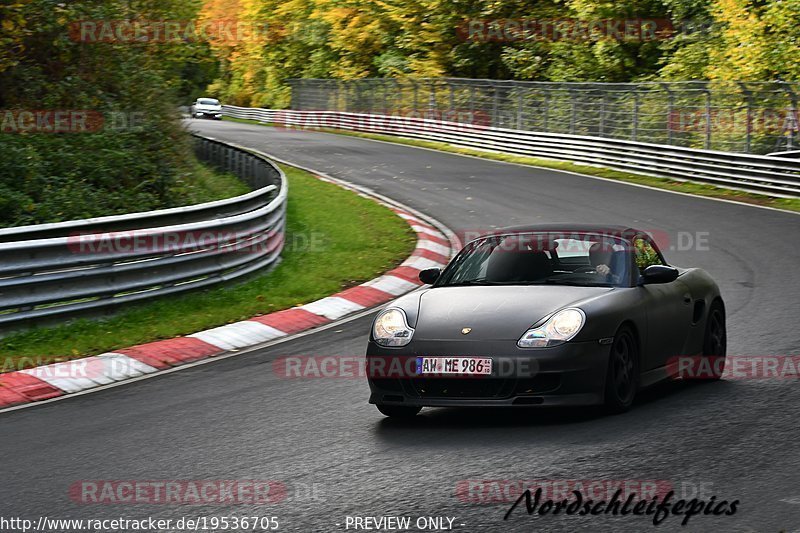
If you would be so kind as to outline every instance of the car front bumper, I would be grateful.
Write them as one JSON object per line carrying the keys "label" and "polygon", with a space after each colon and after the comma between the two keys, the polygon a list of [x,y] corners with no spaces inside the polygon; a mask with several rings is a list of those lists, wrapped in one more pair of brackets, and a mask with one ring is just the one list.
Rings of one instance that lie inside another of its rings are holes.
{"label": "car front bumper", "polygon": [[198,118],[209,117],[217,119],[221,119],[223,114],[219,111],[196,111],[195,113],[195,117]]}
{"label": "car front bumper", "polygon": [[[409,346],[398,349],[384,348],[370,341],[367,352],[368,379],[371,392],[369,402],[375,404],[419,406],[482,406],[578,406],[603,404],[610,345],[595,341],[568,343],[556,347],[533,349],[519,349],[515,342],[413,341]],[[492,376],[429,377],[416,375],[414,369],[417,356],[465,356],[490,357],[493,362]]]}

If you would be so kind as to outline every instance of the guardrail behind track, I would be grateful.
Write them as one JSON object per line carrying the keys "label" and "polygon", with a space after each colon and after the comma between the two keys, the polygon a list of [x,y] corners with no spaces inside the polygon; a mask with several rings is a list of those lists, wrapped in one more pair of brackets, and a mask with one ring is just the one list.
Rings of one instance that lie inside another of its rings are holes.
{"label": "guardrail behind track", "polygon": [[236,175],[251,187],[252,192],[232,198],[190,206],[58,223],[0,229],[0,333],[46,322],[56,322],[80,316],[109,313],[123,305],[209,286],[240,277],[275,264],[283,248],[287,191],[286,179],[280,168],[268,159],[239,146],[196,135],[196,152],[200,159]]}
{"label": "guardrail behind track", "polygon": [[575,162],[660,177],[710,184],[721,187],[779,197],[793,198],[800,197],[800,160],[769,156],[697,149],[608,138],[549,133],[490,127],[482,124],[460,123],[406,116],[320,111],[276,110],[225,106],[223,112],[228,117],[256,120],[298,130],[325,128],[399,136],[416,139],[442,142],[457,146],[527,156]]}

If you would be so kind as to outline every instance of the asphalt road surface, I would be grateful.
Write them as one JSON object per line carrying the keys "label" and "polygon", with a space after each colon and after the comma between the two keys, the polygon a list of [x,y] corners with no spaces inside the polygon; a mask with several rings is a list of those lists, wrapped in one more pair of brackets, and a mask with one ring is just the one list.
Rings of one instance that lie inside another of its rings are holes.
{"label": "asphalt road surface", "polygon": [[[360,379],[282,379],[273,372],[272,362],[281,355],[363,355],[371,315],[307,336],[247,354],[109,390],[0,415],[0,456],[3,460],[0,516],[31,518],[171,518],[208,516],[278,516],[281,531],[345,531],[347,516],[409,516],[454,518],[453,531],[800,531],[799,383],[793,379],[733,380],[716,383],[660,386],[643,394],[629,413],[608,418],[590,409],[563,411],[426,409],[413,423],[386,420],[367,402],[368,386]],[[433,216],[455,230],[478,230],[523,223],[566,222],[631,225],[668,234],[676,249],[664,251],[671,263],[706,268],[720,283],[728,308],[729,355],[800,354],[799,215],[690,197],[563,173],[492,162],[329,134],[280,130],[228,122],[192,121],[192,128],[220,139],[234,141],[371,188]],[[509,503],[474,503],[457,498],[457,488],[463,480],[656,480],[676,489],[678,497],[741,501],[735,516],[694,516],[684,528],[679,517],[668,517],[656,528],[650,517],[562,516],[529,517],[519,508],[504,522]],[[226,505],[84,504],[71,500],[68,489],[81,480],[277,480],[287,488],[287,497],[279,503]]]}

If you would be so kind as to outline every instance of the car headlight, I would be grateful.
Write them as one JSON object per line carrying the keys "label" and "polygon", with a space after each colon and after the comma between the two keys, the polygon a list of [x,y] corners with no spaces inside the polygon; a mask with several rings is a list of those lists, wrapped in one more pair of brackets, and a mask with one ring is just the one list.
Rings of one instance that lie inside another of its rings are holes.
{"label": "car headlight", "polygon": [[545,323],[537,327],[529,329],[519,340],[517,344],[522,348],[545,347],[557,346],[566,342],[575,337],[581,329],[585,323],[585,315],[582,310],[575,308],[568,308],[560,311],[551,316]]}
{"label": "car headlight", "polygon": [[410,342],[413,336],[414,330],[408,326],[406,314],[401,310],[396,308],[391,308],[383,311],[376,317],[373,326],[373,337],[378,345],[392,347],[405,346]]}

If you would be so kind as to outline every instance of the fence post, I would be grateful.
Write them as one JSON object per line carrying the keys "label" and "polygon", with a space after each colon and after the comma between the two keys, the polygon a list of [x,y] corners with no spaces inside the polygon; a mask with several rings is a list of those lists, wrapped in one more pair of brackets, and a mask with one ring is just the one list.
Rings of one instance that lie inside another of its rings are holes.
{"label": "fence post", "polygon": [[471,84],[470,89],[469,107],[471,115],[474,115],[475,107],[475,86]]}
{"label": "fence post", "polygon": [[705,94],[705,130],[704,149],[710,149],[711,145],[711,140],[712,130],[711,123],[712,125],[711,116],[711,93],[706,86],[703,90]]}
{"label": "fence post", "polygon": [[784,124],[788,124],[789,128],[786,132],[787,144],[786,150],[790,151],[794,149],[794,137],[797,132],[798,125],[796,120],[798,107],[798,98],[796,92],[793,91],[790,83],[783,82],[783,86],[790,98],[791,104],[788,110],[789,114],[788,120],[784,120]]}
{"label": "fence post", "polygon": [[550,88],[546,87],[544,90],[544,99],[543,122],[543,131],[549,132],[549,119],[550,97]]}
{"label": "fence post", "polygon": [[752,128],[753,114],[753,101],[752,92],[745,82],[737,82],[737,84],[744,95],[746,99],[746,121],[745,140],[744,149],[745,153],[750,153],[751,149]]}
{"label": "fence post", "polygon": [[[412,107],[421,117],[440,110],[451,112],[469,107],[469,114],[486,113],[485,119],[495,126],[578,135],[587,134],[606,138],[613,137],[673,145],[685,145],[690,138],[682,133],[680,107],[690,96],[695,118],[703,109],[706,122],[704,132],[695,119],[693,137],[698,146],[749,153],[765,148],[762,144],[754,146],[758,136],[757,114],[762,102],[762,85],[764,105],[783,107],[779,114],[797,113],[800,87],[797,83],[776,81],[759,84],[740,82],[735,97],[735,119],[747,112],[747,128],[723,143],[716,125],[716,109],[726,104],[730,92],[704,82],[684,83],[657,82],[621,84],[537,82],[428,78],[393,80],[368,78],[357,80],[333,80],[291,79],[286,81],[292,87],[292,108],[297,110],[318,109],[367,113],[397,111],[392,106]],[[767,137],[782,146],[787,143],[797,147],[799,131],[790,125],[787,118],[782,134],[772,133]],[[589,108],[583,95],[590,96],[595,105]]]}
{"label": "fence post", "polygon": [[668,95],[668,102],[666,119],[667,137],[667,144],[673,144],[673,130],[672,123],[674,108],[674,97],[673,93],[669,88],[669,86],[665,83],[661,83],[659,84]]}
{"label": "fence post", "polygon": [[496,82],[493,82],[491,85],[493,93],[492,114],[492,125],[498,128],[499,124],[498,122],[499,102],[499,95]]}
{"label": "fence post", "polygon": [[569,88],[568,91],[570,98],[571,109],[570,118],[569,133],[574,135],[576,130],[576,120],[577,104],[576,100],[575,91],[571,88]]}
{"label": "fence post", "polygon": [[448,98],[449,110],[451,114],[451,115],[455,112],[454,95],[454,87],[452,82],[449,81],[447,82],[448,86],[448,91],[449,89]]}
{"label": "fence post", "polygon": [[605,119],[607,99],[607,92],[605,89],[601,89],[602,94],[601,103],[599,122],[599,136],[601,137],[605,136]]}

